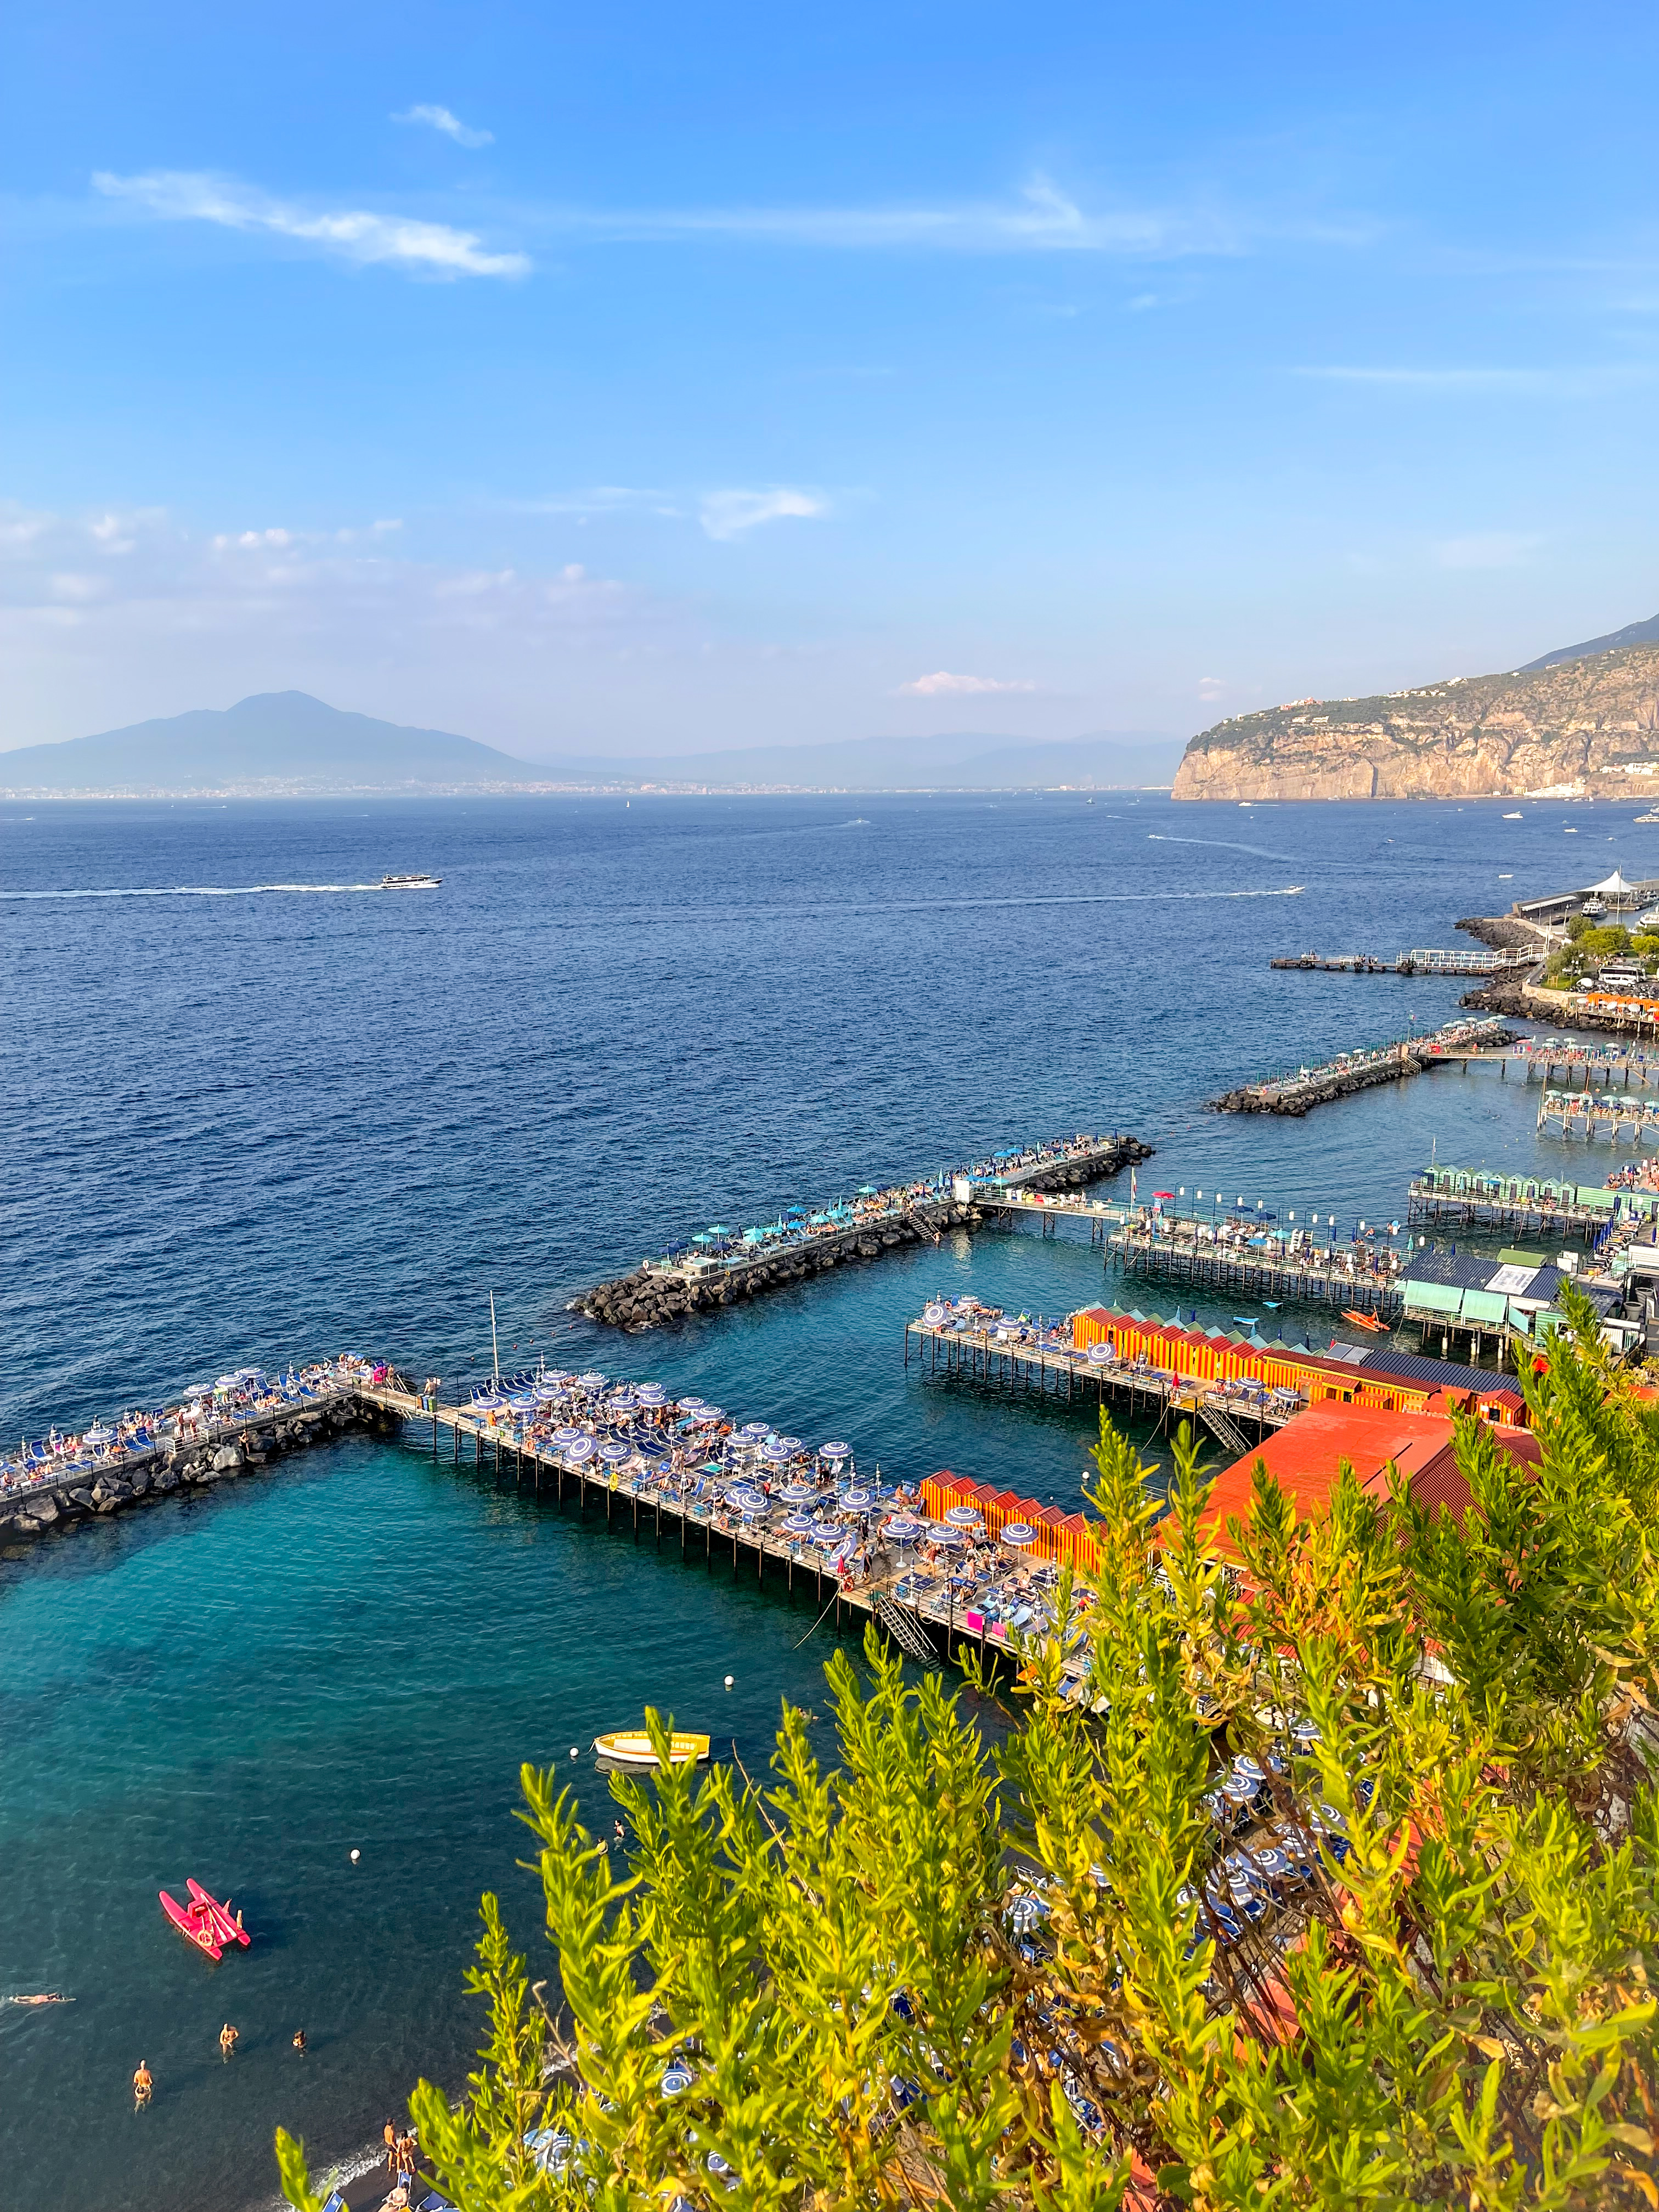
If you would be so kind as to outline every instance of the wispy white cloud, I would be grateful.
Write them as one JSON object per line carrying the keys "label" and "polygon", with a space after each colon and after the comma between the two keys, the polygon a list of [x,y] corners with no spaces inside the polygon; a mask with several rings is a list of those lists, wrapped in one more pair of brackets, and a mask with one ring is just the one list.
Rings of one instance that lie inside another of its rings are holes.
{"label": "wispy white cloud", "polygon": [[1291,372],[1298,377],[1341,384],[1432,393],[1483,395],[1502,393],[1544,398],[1583,398],[1651,383],[1655,371],[1638,362],[1558,368],[1355,366],[1341,365],[1300,366]]}
{"label": "wispy white cloud", "polygon": [[979,696],[994,694],[1035,694],[1043,687],[1029,679],[1005,679],[939,671],[897,685],[895,696],[930,697],[968,695]]}
{"label": "wispy white cloud", "polygon": [[1249,225],[1215,210],[1118,206],[1087,208],[1050,179],[1037,174],[1011,200],[878,207],[743,206],[697,209],[595,210],[570,207],[540,210],[533,219],[550,232],[610,242],[671,242],[709,239],[842,249],[917,249],[970,252],[1082,252],[1152,258],[1201,254],[1231,254],[1243,251]]}
{"label": "wispy white cloud", "polygon": [[708,492],[702,499],[698,515],[705,533],[713,539],[727,542],[759,526],[782,519],[814,519],[830,512],[830,503],[821,494],[782,485],[764,489],[723,489]]}
{"label": "wispy white cloud", "polygon": [[1435,561],[1443,568],[1461,570],[1510,568],[1523,565],[1544,542],[1540,534],[1505,532],[1492,532],[1465,535],[1440,542],[1433,549]]}
{"label": "wispy white cloud", "polygon": [[204,173],[162,171],[125,177],[99,171],[92,179],[96,191],[163,220],[199,221],[240,231],[268,233],[314,245],[361,264],[386,264],[428,276],[449,278],[468,276],[513,278],[526,274],[532,264],[522,252],[489,252],[475,233],[410,217],[360,210],[311,213],[234,180]]}
{"label": "wispy white cloud", "polygon": [[1198,684],[1198,696],[1202,703],[1212,703],[1221,696],[1225,687],[1222,680],[1212,677],[1200,677]]}
{"label": "wispy white cloud", "polygon": [[494,134],[488,131],[466,127],[447,107],[437,104],[420,103],[391,117],[393,122],[404,125],[423,125],[433,128],[463,147],[475,149],[494,143]]}
{"label": "wispy white cloud", "polygon": [[610,485],[595,485],[511,502],[513,511],[531,514],[572,515],[583,519],[596,514],[647,513],[665,518],[683,518],[685,510],[678,494],[650,488]]}

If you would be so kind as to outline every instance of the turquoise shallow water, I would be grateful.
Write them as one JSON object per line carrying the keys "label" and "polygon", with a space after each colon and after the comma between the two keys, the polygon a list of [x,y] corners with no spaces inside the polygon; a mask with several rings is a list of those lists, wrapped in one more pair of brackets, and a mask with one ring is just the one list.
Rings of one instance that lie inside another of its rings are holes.
{"label": "turquoise shallow water", "polygon": [[[1536,1091],[1442,1072],[1291,1122],[1206,1117],[1203,1097],[1258,1071],[1446,1017],[1455,984],[1270,974],[1273,952],[1452,943],[1455,915],[1612,867],[1654,873],[1653,832],[1583,809],[1501,825],[1498,808],[1173,809],[1168,804],[858,800],[45,810],[0,824],[0,893],[373,880],[386,869],[431,866],[447,880],[430,899],[342,893],[211,898],[0,898],[12,1048],[0,1068],[13,1169],[0,1193],[0,1421],[9,1434],[149,1400],[247,1359],[361,1347],[457,1380],[487,1367],[487,1291],[496,1290],[503,1346],[659,1379],[809,1437],[844,1436],[891,1476],[947,1466],[1055,1498],[1076,1496],[1086,1417],[905,1374],[902,1326],[935,1288],[1057,1314],[1114,1289],[1085,1243],[994,1232],[892,1257],[667,1333],[619,1339],[565,1313],[573,1293],[673,1234],[1075,1127],[1131,1127],[1159,1147],[1149,1180],[1367,1218],[1395,1212],[1420,1158],[1582,1166],[1586,1152],[1534,1135]],[[271,2127],[298,2126],[328,2163],[367,2143],[419,2072],[458,2082],[477,2030],[460,1987],[479,1890],[497,1887],[533,1947],[537,1913],[512,1813],[520,1759],[559,1756],[655,1700],[764,1758],[781,1693],[816,1702],[827,1638],[802,1595],[702,1569],[398,1446],[353,1441],[0,1559],[0,1990],[64,1987],[73,2007],[0,2015],[0,2203],[226,2212],[270,2199]],[[163,1926],[155,1893],[193,1875],[241,1902],[261,1942],[212,1970]],[[126,2085],[141,2056],[157,2075],[155,2108],[135,2121]],[[611,1817],[585,1756],[572,1771],[599,1818]],[[229,2069],[216,2049],[227,2015],[244,2037]]]}

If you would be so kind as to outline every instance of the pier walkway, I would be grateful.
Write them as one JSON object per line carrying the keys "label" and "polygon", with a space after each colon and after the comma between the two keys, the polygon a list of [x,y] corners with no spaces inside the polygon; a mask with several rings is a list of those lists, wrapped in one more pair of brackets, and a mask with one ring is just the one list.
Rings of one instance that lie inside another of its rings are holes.
{"label": "pier walkway", "polygon": [[1249,1383],[1201,1383],[1141,1362],[1121,1360],[1077,1349],[1057,1333],[1001,1316],[980,1327],[929,1322],[926,1316],[906,1325],[904,1347],[907,1370],[914,1346],[927,1372],[1011,1389],[1036,1389],[1042,1395],[1103,1407],[1109,1401],[1133,1415],[1152,1418],[1159,1426],[1182,1418],[1200,1421],[1237,1455],[1303,1408],[1304,1401],[1268,1393]]}
{"label": "pier walkway", "polygon": [[1440,1165],[1413,1179],[1408,1187],[1407,1223],[1411,1226],[1483,1227],[1554,1238],[1594,1237],[1613,1217],[1618,1200],[1624,1199],[1630,1212],[1659,1210],[1659,1193],[1625,1192],[1580,1185],[1574,1181],[1516,1176]]}
{"label": "pier walkway", "polygon": [[1589,1088],[1565,1091],[1547,1087],[1541,1098],[1535,1125],[1540,1133],[1551,1128],[1564,1136],[1594,1137],[1605,1134],[1615,1143],[1627,1134],[1634,1144],[1646,1139],[1659,1139],[1659,1098],[1635,1095],[1626,1091],[1597,1091]]}
{"label": "pier walkway", "polygon": [[1176,1216],[1151,1216],[1116,1230],[1108,1239],[1107,1266],[1115,1272],[1250,1297],[1322,1304],[1392,1317],[1399,1316],[1406,1258],[1387,1242],[1364,1237],[1342,1246],[1318,1244],[1312,1232],[1261,1228],[1249,1222],[1211,1224]]}
{"label": "pier walkway", "polygon": [[[845,1445],[810,1453],[794,1438],[795,1480],[767,1497],[732,1462],[729,1438],[717,1457],[680,1432],[658,1437],[662,1453],[623,1452],[607,1464],[594,1447],[593,1427],[564,1428],[557,1437],[530,1435],[485,1412],[412,1394],[390,1382],[358,1387],[359,1397],[425,1440],[435,1459],[447,1437],[454,1464],[470,1463],[574,1505],[581,1520],[603,1500],[606,1527],[627,1524],[636,1542],[643,1528],[659,1552],[665,1533],[684,1557],[694,1557],[700,1533],[706,1568],[728,1559],[734,1577],[751,1560],[759,1583],[769,1565],[782,1568],[790,1594],[799,1576],[826,1617],[833,1605],[836,1631],[861,1617],[877,1621],[911,1657],[949,1658],[958,1638],[975,1640],[982,1658],[1012,1648],[1000,1619],[1023,1611],[1031,1633],[1042,1633],[1045,1601],[1050,1612],[1059,1569],[1050,1561],[1032,1565],[981,1540],[982,1532],[933,1524],[910,1495],[858,1479]],[[756,1443],[750,1455],[757,1468],[768,1463],[766,1445]],[[773,1461],[769,1475],[789,1471]]]}

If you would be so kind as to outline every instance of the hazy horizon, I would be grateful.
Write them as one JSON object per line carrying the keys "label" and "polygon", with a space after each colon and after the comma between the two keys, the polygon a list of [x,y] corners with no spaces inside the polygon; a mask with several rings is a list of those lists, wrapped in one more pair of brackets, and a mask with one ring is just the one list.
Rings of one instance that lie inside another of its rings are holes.
{"label": "hazy horizon", "polygon": [[1361,21],[1280,3],[1251,14],[1066,10],[1018,22],[935,8],[795,21],[741,8],[696,23],[665,8],[578,20],[298,7],[276,18],[73,1],[9,52],[12,122],[0,158],[12,249],[0,588],[11,746],[76,737],[288,686],[535,758],[927,736],[969,725],[1030,742],[1127,727],[1188,736],[1220,718],[1303,696],[1358,696],[1516,665],[1653,612],[1653,319],[1645,94],[1659,22],[1624,13],[1396,4]]}

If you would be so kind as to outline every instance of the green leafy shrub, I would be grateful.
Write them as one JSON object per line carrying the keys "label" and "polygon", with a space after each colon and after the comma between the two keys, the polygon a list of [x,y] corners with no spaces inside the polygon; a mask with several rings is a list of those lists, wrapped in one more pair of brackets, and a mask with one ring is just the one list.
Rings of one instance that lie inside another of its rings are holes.
{"label": "green leafy shrub", "polygon": [[[1582,1298],[1547,1371],[1526,1379],[1541,1463],[1520,1465],[1475,1421],[1458,1425],[1457,1459],[1475,1504],[1461,1525],[1395,1489],[1380,1501],[1341,1468],[1323,1516],[1303,1519],[1257,1464],[1252,1516],[1218,1561],[1194,1439],[1182,1429],[1164,1503],[1139,1453],[1103,1419],[1091,1488],[1100,1560],[1074,1631],[1026,1649],[1000,1742],[933,1674],[911,1682],[871,1632],[861,1675],[841,1653],[827,1667],[839,1759],[823,1771],[799,1712],[785,1708],[767,1789],[724,1766],[611,1784],[638,1839],[626,1864],[585,1832],[550,1771],[522,1775],[563,2001],[544,2014],[489,1897],[471,1988],[489,2001],[490,2035],[460,2106],[423,2081],[410,2100],[431,2176],[464,2212],[926,2206],[1100,2212],[1116,2207],[1659,2207],[1653,2178],[1655,1978],[1658,1973],[1659,1424],[1606,1352]],[[1267,1776],[1254,1828],[1302,1851],[1306,1875],[1257,1922],[1230,1913],[1214,1873],[1228,1844],[1207,1802],[1222,1746],[1253,1753]],[[298,2144],[277,2136],[289,2200],[316,2212]],[[974,1702],[993,1695],[963,1652]]]}

